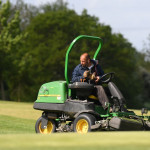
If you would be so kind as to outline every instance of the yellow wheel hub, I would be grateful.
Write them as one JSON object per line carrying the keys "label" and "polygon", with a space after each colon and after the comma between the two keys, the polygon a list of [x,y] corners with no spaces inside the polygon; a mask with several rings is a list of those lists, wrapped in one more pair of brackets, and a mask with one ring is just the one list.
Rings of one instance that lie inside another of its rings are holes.
{"label": "yellow wheel hub", "polygon": [[85,119],[81,119],[77,122],[76,127],[76,129],[77,133],[87,133],[88,131],[89,126],[87,121]]}
{"label": "yellow wheel hub", "polygon": [[48,121],[47,128],[46,129],[42,129],[41,127],[41,123],[40,121],[39,128],[40,133],[44,134],[48,134],[52,133],[53,127],[53,125],[51,121]]}

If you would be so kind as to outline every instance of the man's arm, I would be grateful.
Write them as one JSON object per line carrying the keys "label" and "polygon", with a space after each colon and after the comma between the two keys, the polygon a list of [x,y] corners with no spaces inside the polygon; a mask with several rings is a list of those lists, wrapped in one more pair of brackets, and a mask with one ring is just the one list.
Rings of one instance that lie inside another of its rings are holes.
{"label": "man's arm", "polygon": [[80,78],[81,80],[83,78],[83,74],[82,76],[81,73],[79,71],[79,66],[77,66],[74,70],[72,74],[72,82],[80,82]]}
{"label": "man's arm", "polygon": [[99,64],[98,63],[96,67],[97,71],[97,74],[95,82],[97,83],[101,80],[100,79],[104,74],[104,72]]}
{"label": "man's arm", "polygon": [[97,76],[101,76],[100,77],[104,75],[104,72],[99,64],[96,66],[97,72]]}

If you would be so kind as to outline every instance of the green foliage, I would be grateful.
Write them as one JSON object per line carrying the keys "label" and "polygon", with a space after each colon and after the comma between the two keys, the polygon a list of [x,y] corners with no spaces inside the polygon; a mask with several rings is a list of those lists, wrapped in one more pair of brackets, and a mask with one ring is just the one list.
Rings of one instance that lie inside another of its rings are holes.
{"label": "green foliage", "polygon": [[139,74],[140,78],[142,81],[142,99],[144,99],[143,104],[144,102],[144,107],[146,107],[150,108],[150,100],[149,102],[150,96],[150,91],[149,93],[150,89],[150,36],[149,34],[147,43],[145,43],[143,50],[143,52],[141,53],[137,53],[138,60],[139,70]]}
{"label": "green foliage", "polygon": [[[2,86],[1,87],[2,98],[5,99],[4,82],[4,80],[8,87],[10,87],[12,83],[10,80],[11,80],[12,74],[13,73],[15,74],[17,70],[18,64],[16,66],[15,62],[18,56],[15,54],[19,54],[19,50],[21,43],[22,45],[22,40],[24,37],[25,36],[21,33],[20,26],[20,22],[19,13],[17,10],[14,15],[15,16],[11,16],[11,5],[9,1],[7,1],[7,2],[3,4],[1,2],[0,9],[1,7],[0,12],[0,55],[1,59],[0,60],[0,82]],[[16,62],[19,63],[20,61]]]}
{"label": "green foliage", "polygon": [[30,24],[30,20],[38,14],[39,10],[37,7],[30,5],[25,4],[23,0],[17,0],[16,3],[17,4],[12,4],[11,9],[11,14],[14,14],[16,11],[17,9],[20,13],[20,17],[21,21],[20,22],[20,26],[21,30],[23,30]]}

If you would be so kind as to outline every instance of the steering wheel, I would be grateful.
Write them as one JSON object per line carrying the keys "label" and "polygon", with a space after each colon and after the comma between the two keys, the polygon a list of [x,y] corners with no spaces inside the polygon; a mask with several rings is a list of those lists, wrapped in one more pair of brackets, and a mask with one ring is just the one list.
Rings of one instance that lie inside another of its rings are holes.
{"label": "steering wheel", "polygon": [[114,72],[109,72],[111,73],[107,73],[103,75],[100,79],[101,83],[107,83],[111,81],[111,79],[115,78],[114,77],[115,72],[114,74]]}

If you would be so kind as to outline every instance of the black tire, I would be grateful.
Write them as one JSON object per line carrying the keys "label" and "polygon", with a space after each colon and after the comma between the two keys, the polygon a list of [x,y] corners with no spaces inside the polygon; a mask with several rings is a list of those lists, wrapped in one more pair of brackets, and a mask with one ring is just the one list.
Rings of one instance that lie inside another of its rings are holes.
{"label": "black tire", "polygon": [[85,113],[80,115],[74,120],[73,127],[74,132],[80,133],[84,133],[91,132],[91,126],[95,124],[96,118],[91,114],[85,114]]}
{"label": "black tire", "polygon": [[54,132],[56,132],[56,124],[54,120],[50,119],[48,121],[47,128],[46,129],[42,129],[41,126],[42,117],[41,117],[36,121],[35,128],[36,133],[46,134],[50,134]]}

